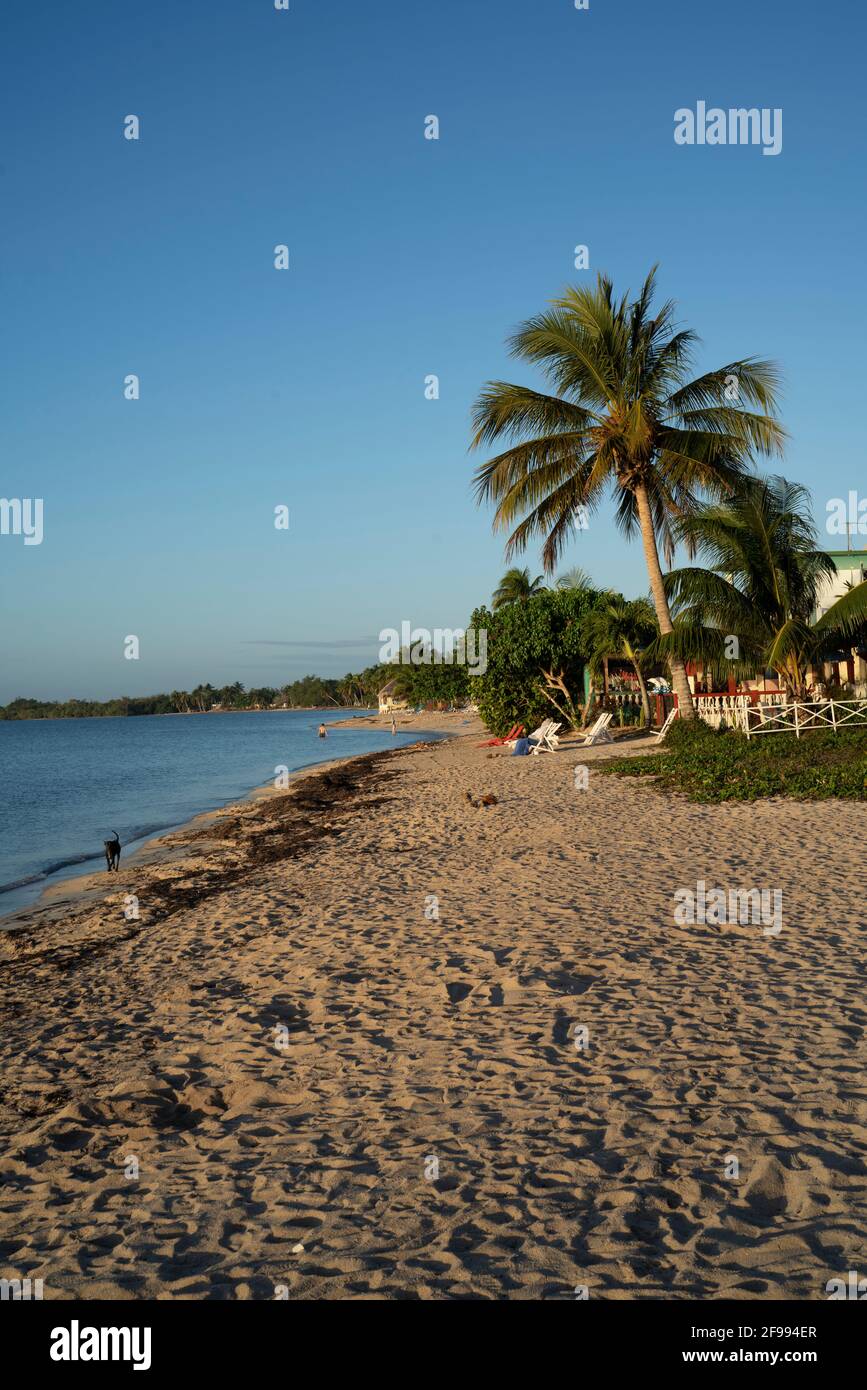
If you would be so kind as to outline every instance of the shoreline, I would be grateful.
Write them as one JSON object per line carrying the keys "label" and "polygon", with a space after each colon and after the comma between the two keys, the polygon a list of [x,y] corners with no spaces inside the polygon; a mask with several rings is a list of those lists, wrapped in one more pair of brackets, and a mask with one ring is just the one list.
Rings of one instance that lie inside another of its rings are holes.
{"label": "shoreline", "polygon": [[69,720],[88,719],[132,719],[182,717],[193,715],[221,714],[277,713],[300,712],[333,712],[337,710],[357,708],[369,709],[374,707],[319,705],[315,706],[244,707],[201,710],[177,710],[153,712],[149,714],[73,715],[29,715],[24,717],[0,718],[1,723],[61,722]]}
{"label": "shoreline", "polygon": [[[4,932],[24,930],[36,924],[31,919],[45,917],[50,923],[61,913],[75,911],[76,907],[91,905],[102,897],[107,898],[113,888],[115,877],[119,880],[124,872],[153,866],[169,860],[178,842],[200,832],[209,823],[218,821],[222,816],[259,803],[271,793],[280,794],[270,782],[252,788],[244,797],[232,799],[220,807],[198,813],[177,825],[169,826],[134,843],[137,847],[123,858],[117,875],[109,876],[104,867],[68,874],[45,886],[35,902],[19,910],[0,916],[0,942]],[[358,754],[344,758],[306,765],[288,774],[287,791],[299,780],[334,765],[368,755]]]}
{"label": "shoreline", "polygon": [[[370,755],[359,753],[305,764],[289,773],[285,791],[274,787],[270,781],[253,787],[241,797],[233,798],[219,807],[197,813],[188,819],[131,842],[137,847],[122,860],[118,880],[128,870],[158,865],[169,858],[177,843],[187,838],[187,832],[199,832],[204,826],[228,813],[290,790],[302,777]],[[61,872],[53,882],[46,883],[35,900],[23,907],[3,913],[0,894],[0,942],[5,933],[26,930],[36,925],[37,920],[52,923],[61,914],[75,911],[79,905],[88,906],[112,890],[112,882],[101,863],[101,856],[93,855],[101,867],[76,871],[74,865],[68,866],[71,872]],[[451,722],[443,727],[445,717],[453,721],[454,717],[431,714],[428,721],[440,724],[441,728],[419,727],[419,734],[432,733],[438,737],[455,735]],[[350,718],[331,722],[328,727],[373,727],[372,720]],[[466,723],[471,717],[461,711],[461,716]],[[399,752],[398,748],[382,750],[387,753]]]}
{"label": "shoreline", "polygon": [[[623,747],[562,744],[557,753],[527,759],[476,745],[485,735],[476,733],[346,758],[171,840],[169,857],[140,871],[141,921],[124,921],[119,892],[61,922],[2,941],[0,1140],[4,1156],[0,1225],[16,1273],[45,1280],[46,1299],[272,1299],[281,1284],[293,1299],[571,1299],[578,1283],[601,1299],[825,1299],[828,1278],[857,1268],[867,1233],[867,1093],[857,1063],[866,926],[857,886],[867,815],[862,803],[764,802],[701,806],[592,769]],[[772,938],[753,925],[676,922],[674,893],[698,881],[780,889],[784,930]],[[578,790],[575,766],[590,769],[586,789]],[[725,1171],[731,1153],[740,1163],[736,1182]],[[577,1049],[576,1027],[588,1029],[589,1046]]]}

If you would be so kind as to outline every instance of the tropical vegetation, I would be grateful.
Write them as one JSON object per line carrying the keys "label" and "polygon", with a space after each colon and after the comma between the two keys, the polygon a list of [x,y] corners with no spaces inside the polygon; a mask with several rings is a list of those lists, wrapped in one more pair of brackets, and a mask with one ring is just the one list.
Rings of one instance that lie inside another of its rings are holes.
{"label": "tropical vegetation", "polygon": [[[509,341],[512,354],[541,371],[549,390],[490,380],[475,402],[473,448],[505,440],[508,447],[477,467],[476,499],[495,504],[494,528],[508,530],[507,557],[523,551],[533,536],[543,537],[542,562],[549,574],[576,527],[582,528],[607,491],[614,490],[617,523],[627,536],[640,532],[660,633],[671,633],[673,624],[660,561],[660,547],[669,565],[674,552],[676,523],[707,497],[727,497],[750,470],[757,455],[780,453],[785,435],[776,417],[777,369],[769,362],[747,356],[692,378],[696,333],[675,326],[673,302],[654,307],[655,268],[633,300],[628,292],[617,299],[611,279],[600,275],[594,287],[570,287],[544,312],[524,323]],[[668,660],[683,719],[695,716],[683,659],[671,648]]]}
{"label": "tropical vegetation", "polygon": [[202,682],[190,691],[180,690],[143,697],[121,697],[102,702],[74,699],[63,701],[41,701],[21,696],[0,709],[0,720],[41,718],[112,717],[239,710],[286,708],[371,708],[377,706],[378,692],[391,678],[397,678],[400,692],[410,704],[465,703],[469,688],[466,668],[454,665],[386,665],[380,664],[338,679],[309,675],[278,687],[255,687],[248,689],[239,681],[221,687]]}
{"label": "tropical vegetation", "polygon": [[[629,665],[635,674],[640,693],[645,727],[653,722],[645,674],[648,653],[660,634],[653,604],[646,598],[627,600],[620,594],[607,592],[589,615],[588,630],[590,653],[591,694],[597,685],[601,670],[603,703],[608,702],[611,659],[615,658]],[[585,723],[592,702],[588,697]]]}
{"label": "tropical vegetation", "polygon": [[645,778],[653,788],[682,793],[694,802],[754,801],[766,797],[784,796],[810,800],[833,797],[867,800],[867,729],[811,732],[799,740],[793,733],[747,738],[742,732],[715,730],[700,721],[690,725],[675,721],[666,737],[664,748],[660,753],[607,760],[594,764],[595,773]]}
{"label": "tropical vegetation", "polygon": [[470,690],[484,722],[495,734],[502,734],[519,721],[532,728],[550,715],[569,725],[579,724],[584,701],[583,671],[591,653],[587,623],[600,595],[590,588],[544,590],[528,601],[511,603],[494,610],[483,606],[472,612],[470,627],[487,632],[487,669],[470,678]]}
{"label": "tropical vegetation", "polygon": [[728,672],[745,678],[767,669],[775,671],[792,699],[807,698],[809,676],[833,650],[863,641],[867,624],[867,582],[850,589],[819,617],[815,617],[820,585],[836,573],[832,558],[818,547],[817,533],[810,516],[810,497],[806,488],[780,477],[744,479],[735,492],[721,503],[705,505],[674,523],[674,536],[692,554],[704,559],[707,565],[677,569],[665,577],[665,590],[676,617],[671,631],[658,638],[655,653],[703,663],[705,670],[722,679]]}
{"label": "tropical vegetation", "polygon": [[534,579],[530,579],[529,568],[511,568],[503,577],[493,596],[492,607],[495,611],[510,603],[521,601],[525,601],[543,591],[543,576],[539,575]]}
{"label": "tropical vegetation", "polygon": [[384,679],[382,668],[375,667],[357,675],[348,675],[338,680],[309,675],[281,687],[255,687],[248,690],[242,683],[236,682],[223,686],[201,683],[190,691],[180,690],[143,697],[121,697],[102,702],[76,699],[61,701],[41,701],[21,696],[0,709],[0,719],[63,718],[106,716],[115,717],[161,714],[206,712],[214,709],[235,710],[273,708],[366,707],[376,703],[376,694]]}

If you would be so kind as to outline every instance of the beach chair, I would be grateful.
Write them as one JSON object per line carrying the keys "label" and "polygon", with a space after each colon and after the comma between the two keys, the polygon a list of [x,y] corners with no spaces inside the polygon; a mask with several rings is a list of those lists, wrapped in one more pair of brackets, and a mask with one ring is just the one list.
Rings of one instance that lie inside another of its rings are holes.
{"label": "beach chair", "polygon": [[[531,743],[538,741],[548,730],[553,721],[547,718],[539,728],[526,736]],[[510,746],[517,741],[514,737],[508,740]]]}
{"label": "beach chair", "polygon": [[558,737],[557,732],[561,726],[561,722],[548,721],[548,726],[543,733],[535,742],[531,742],[531,754],[538,755],[545,751],[555,752],[560,741]]}
{"label": "beach chair", "polygon": [[523,734],[524,725],[517,723],[512,728],[505,737],[494,737],[477,745],[479,747],[501,746],[514,741]]}
{"label": "beach chair", "polygon": [[669,712],[662,726],[656,736],[658,742],[662,741],[678,714],[678,709],[675,705]]}
{"label": "beach chair", "polygon": [[583,747],[613,741],[608,731],[608,727],[612,719],[612,712],[607,712],[599,715],[591,729],[587,732],[583,741]]}

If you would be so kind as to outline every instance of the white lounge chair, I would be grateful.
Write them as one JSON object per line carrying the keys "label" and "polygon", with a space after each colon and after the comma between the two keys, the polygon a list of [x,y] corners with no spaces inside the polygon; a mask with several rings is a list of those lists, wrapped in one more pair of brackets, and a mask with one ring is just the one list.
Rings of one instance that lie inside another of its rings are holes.
{"label": "white lounge chair", "polygon": [[548,721],[548,727],[535,740],[531,740],[531,753],[537,755],[545,751],[555,752],[560,741],[558,737],[557,732],[561,726],[561,722]]}
{"label": "white lounge chair", "polygon": [[662,726],[656,736],[658,742],[662,741],[678,714],[678,709],[676,705],[669,712]]}
{"label": "white lounge chair", "polygon": [[608,727],[613,717],[611,712],[601,713],[583,740],[583,745],[586,746],[613,741],[608,731]]}
{"label": "white lounge chair", "polygon": [[[554,721],[546,719],[539,728],[528,735],[521,735],[521,737],[526,737],[531,743],[542,738]],[[512,739],[507,741],[507,746],[513,748],[518,739]]]}

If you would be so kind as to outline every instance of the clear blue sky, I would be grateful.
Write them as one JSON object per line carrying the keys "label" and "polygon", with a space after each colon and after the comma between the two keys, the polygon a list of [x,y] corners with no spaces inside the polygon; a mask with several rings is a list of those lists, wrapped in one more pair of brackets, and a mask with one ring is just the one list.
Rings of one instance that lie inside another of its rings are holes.
{"label": "clear blue sky", "polygon": [[[486,378],[528,375],[504,354],[505,335],[583,272],[573,270],[573,246],[589,244],[591,266],[634,288],[653,261],[661,261],[661,287],[704,340],[702,367],[754,352],[778,359],[785,374],[786,474],[811,485],[822,524],[826,499],[865,484],[858,420],[865,387],[864,11],[857,3],[596,0],[582,13],[569,0],[293,1],[287,14],[267,0],[89,0],[85,5],[8,0],[3,9],[0,151],[2,202],[2,496],[45,498],[45,541],[38,547],[0,536],[0,695],[108,697],[225,681],[277,684],[309,671],[335,675],[374,662],[382,626],[460,626],[504,571],[502,543],[470,496],[469,407]],[[673,112],[700,99],[710,105],[784,108],[783,153],[765,158],[757,147],[676,147]],[[604,509],[566,558],[629,594],[647,590],[640,547],[621,540]],[[273,270],[274,244],[289,244],[291,270]],[[141,400],[123,400],[126,374],[141,376]],[[291,531],[273,529],[273,508],[290,506]],[[123,118],[141,117],[140,141],[123,139]],[[123,659],[125,635],[141,638],[141,660]],[[424,400],[426,374],[440,376],[441,399]],[[427,114],[442,122],[439,142],[422,138]]]}

